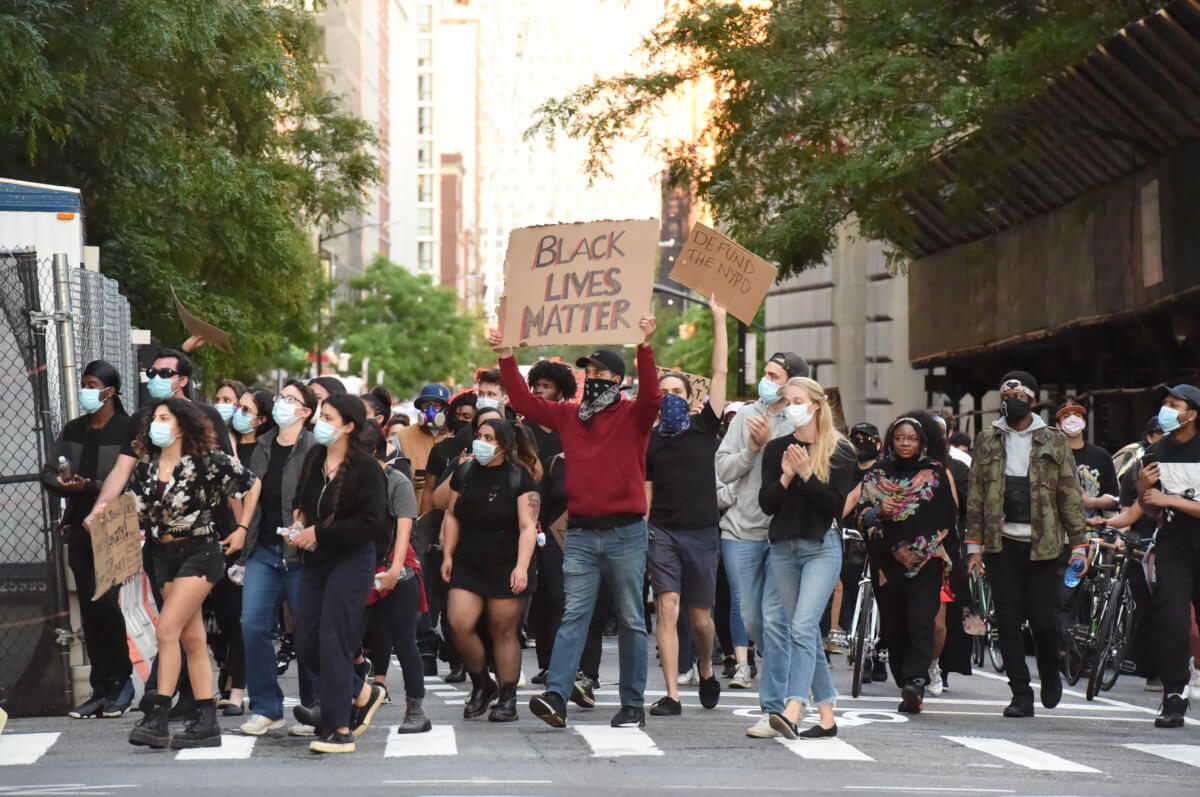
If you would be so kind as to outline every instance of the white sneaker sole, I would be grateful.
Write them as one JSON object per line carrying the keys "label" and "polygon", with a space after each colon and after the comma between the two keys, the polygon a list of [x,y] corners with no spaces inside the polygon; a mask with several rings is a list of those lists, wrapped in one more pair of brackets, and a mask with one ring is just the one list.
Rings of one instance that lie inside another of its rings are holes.
{"label": "white sneaker sole", "polygon": [[236,730],[239,734],[249,736],[259,737],[264,735],[268,732],[274,730],[282,729],[286,723],[282,720],[277,720],[268,725],[263,727],[259,730],[252,730],[248,729],[244,726],[239,726]]}

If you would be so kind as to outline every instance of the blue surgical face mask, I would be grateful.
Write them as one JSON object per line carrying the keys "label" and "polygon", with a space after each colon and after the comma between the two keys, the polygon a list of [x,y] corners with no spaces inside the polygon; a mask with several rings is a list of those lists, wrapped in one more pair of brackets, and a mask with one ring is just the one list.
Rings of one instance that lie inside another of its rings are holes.
{"label": "blue surgical face mask", "polygon": [[476,400],[476,407],[477,411],[481,411],[485,409],[499,409],[500,401],[501,400],[489,397],[479,396]]}
{"label": "blue surgical face mask", "polygon": [[93,413],[97,411],[102,407],[104,403],[99,396],[103,391],[99,389],[89,388],[82,388],[79,393],[79,400],[82,410],[86,413]]}
{"label": "blue surgical face mask", "polygon": [[239,434],[248,434],[254,430],[253,422],[254,418],[243,410],[240,407],[232,417],[232,426]]}
{"label": "blue surgical face mask", "polygon": [[496,457],[496,446],[485,441],[477,439],[473,441],[472,448],[472,452],[475,460],[482,465],[487,465]]}
{"label": "blue surgical face mask", "polygon": [[149,436],[152,443],[161,449],[168,447],[175,441],[176,437],[171,431],[171,424],[164,422],[155,421],[150,424],[149,431]]}
{"label": "blue surgical face mask", "polygon": [[758,385],[758,394],[760,401],[767,404],[771,404],[775,402],[779,399],[779,385],[764,376],[760,381]]}
{"label": "blue surgical face mask", "polygon": [[313,433],[314,437],[319,444],[327,447],[332,445],[340,436],[340,432],[333,425],[328,423],[323,420],[319,420],[314,424]]}
{"label": "blue surgical face mask", "polygon": [[172,384],[173,379],[159,376],[155,376],[149,380],[147,387],[148,392],[151,397],[155,399],[161,399],[168,398],[173,395],[174,391]]}
{"label": "blue surgical face mask", "polygon": [[216,410],[222,418],[226,425],[229,425],[237,409],[236,405],[229,403],[221,403],[215,405]]}
{"label": "blue surgical face mask", "polygon": [[1179,429],[1183,424],[1179,419],[1181,412],[1165,405],[1160,408],[1157,418],[1160,426],[1164,432],[1169,434]]}
{"label": "blue surgical face mask", "polygon": [[298,420],[296,415],[297,411],[297,407],[289,402],[281,401],[276,401],[273,406],[272,415],[274,421],[281,429],[290,426]]}

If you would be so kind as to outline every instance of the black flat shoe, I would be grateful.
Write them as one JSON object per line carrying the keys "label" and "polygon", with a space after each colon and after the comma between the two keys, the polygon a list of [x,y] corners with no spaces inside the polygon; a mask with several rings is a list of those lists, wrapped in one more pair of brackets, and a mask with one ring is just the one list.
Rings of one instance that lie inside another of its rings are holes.
{"label": "black flat shoe", "polygon": [[818,724],[798,733],[798,738],[803,739],[816,739],[836,737],[838,732],[836,724],[827,730]]}
{"label": "black flat shoe", "polygon": [[781,714],[777,713],[770,713],[769,720],[770,727],[784,738],[791,740],[797,739],[799,734],[797,725]]}

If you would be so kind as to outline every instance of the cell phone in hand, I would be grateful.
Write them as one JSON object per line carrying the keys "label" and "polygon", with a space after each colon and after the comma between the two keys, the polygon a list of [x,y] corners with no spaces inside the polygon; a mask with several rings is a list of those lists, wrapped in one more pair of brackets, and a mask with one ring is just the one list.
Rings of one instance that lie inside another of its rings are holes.
{"label": "cell phone in hand", "polygon": [[1145,468],[1158,463],[1158,455],[1154,452],[1146,452],[1143,456],[1141,460],[1142,467]]}

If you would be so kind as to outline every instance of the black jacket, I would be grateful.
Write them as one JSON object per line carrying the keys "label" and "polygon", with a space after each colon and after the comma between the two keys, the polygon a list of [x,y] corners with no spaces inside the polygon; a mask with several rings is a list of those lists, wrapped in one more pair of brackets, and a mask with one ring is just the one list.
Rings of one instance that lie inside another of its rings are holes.
{"label": "black jacket", "polygon": [[104,480],[110,473],[129,435],[129,416],[117,412],[99,431],[99,446],[96,455],[95,471],[82,493],[69,496],[61,490],[57,482],[59,456],[65,457],[71,462],[71,474],[78,474],[85,459],[85,441],[90,428],[91,415],[83,415],[67,423],[63,428],[55,443],[50,457],[42,469],[41,478],[44,486],[53,495],[67,498],[67,507],[63,517],[63,526],[79,524],[90,512],[98,496]]}
{"label": "black jacket", "polygon": [[385,473],[368,453],[359,451],[348,454],[337,475],[326,485],[324,478],[324,465],[328,449],[318,444],[311,449],[305,461],[301,483],[296,494],[296,508],[302,512],[308,525],[314,526],[317,539],[317,550],[303,553],[305,563],[328,561],[366,544],[374,546],[381,526],[388,521],[387,505],[388,493]]}

